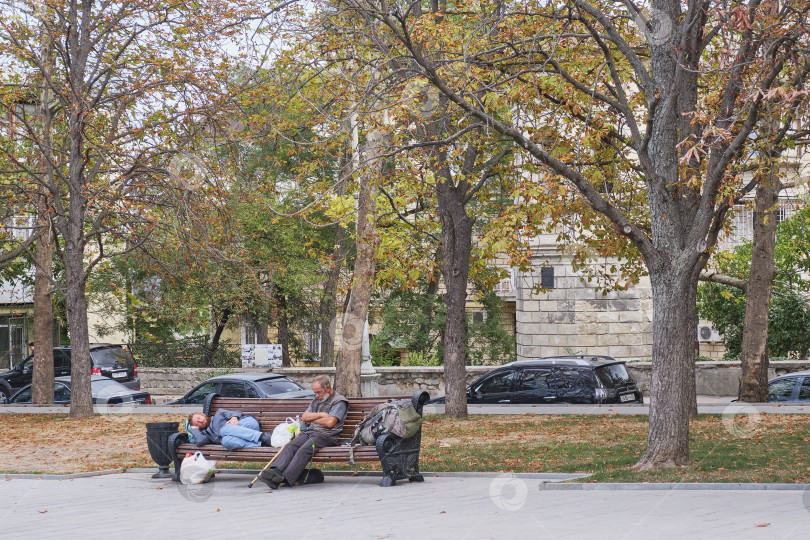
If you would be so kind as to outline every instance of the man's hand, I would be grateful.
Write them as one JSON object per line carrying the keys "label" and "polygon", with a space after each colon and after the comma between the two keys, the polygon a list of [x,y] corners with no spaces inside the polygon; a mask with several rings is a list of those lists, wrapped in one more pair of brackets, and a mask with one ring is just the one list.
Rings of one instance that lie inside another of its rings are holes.
{"label": "man's hand", "polygon": [[231,417],[228,421],[229,424],[235,425],[239,425],[239,420],[235,417]]}
{"label": "man's hand", "polygon": [[337,423],[338,419],[329,415],[327,412],[305,412],[301,417],[302,422],[309,424],[314,423],[330,428],[334,427]]}
{"label": "man's hand", "polygon": [[304,412],[301,416],[301,421],[308,424],[316,421],[320,419],[328,418],[328,413],[324,412]]}

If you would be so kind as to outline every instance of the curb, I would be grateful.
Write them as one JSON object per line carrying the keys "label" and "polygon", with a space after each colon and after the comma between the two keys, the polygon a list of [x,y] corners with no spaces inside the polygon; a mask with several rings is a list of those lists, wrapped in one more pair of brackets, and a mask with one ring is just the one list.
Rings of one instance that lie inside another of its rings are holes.
{"label": "curb", "polygon": [[[569,483],[567,481],[589,477],[588,473],[506,473],[484,472],[421,472],[425,479],[432,478],[510,478],[539,481],[537,490],[544,491],[721,491],[799,491],[810,492],[810,484],[804,483],[799,484],[769,483],[758,484],[752,483],[578,483]],[[122,468],[109,470],[64,474],[0,474],[0,480],[25,479],[50,480],[67,480],[88,477],[129,473],[138,474],[154,474],[157,468]],[[382,477],[381,471],[323,471],[325,476],[340,477]],[[259,469],[220,469],[217,475],[256,476]]]}
{"label": "curb", "polygon": [[734,483],[626,483],[578,483],[574,484],[542,483],[538,486],[541,491],[552,490],[575,491],[619,491],[642,490],[665,491],[685,490],[706,491],[810,491],[810,484],[780,484],[776,483],[758,484]]}
{"label": "curb", "polygon": [[[421,473],[425,479],[439,477],[484,478],[517,478],[527,480],[538,480],[542,482],[560,482],[589,477],[591,473],[518,473],[504,472],[500,473],[492,472],[422,472]],[[382,471],[372,471],[322,470],[324,476],[339,477],[382,477]],[[217,475],[256,475],[261,471],[257,469],[227,469],[217,469]],[[156,469],[144,468],[132,468],[125,471],[133,473],[154,473]]]}
{"label": "curb", "polygon": [[[0,479],[8,480],[15,479],[30,479],[53,480],[64,480],[78,478],[118,474],[134,471],[131,469],[121,468],[116,469],[97,471],[92,471],[76,473],[57,474],[49,473],[38,474],[34,473],[0,473]],[[147,472],[147,469],[143,469],[143,472]]]}

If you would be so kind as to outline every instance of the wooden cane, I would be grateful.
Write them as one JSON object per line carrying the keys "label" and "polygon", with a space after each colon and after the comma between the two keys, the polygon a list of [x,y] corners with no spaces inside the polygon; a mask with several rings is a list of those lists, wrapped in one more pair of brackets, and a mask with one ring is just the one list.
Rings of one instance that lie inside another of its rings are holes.
{"label": "wooden cane", "polygon": [[258,480],[262,472],[268,468],[278,456],[286,445],[293,440],[292,438],[284,444],[279,450],[276,454],[263,468],[256,476],[248,486],[248,488],[252,488],[253,484]]}

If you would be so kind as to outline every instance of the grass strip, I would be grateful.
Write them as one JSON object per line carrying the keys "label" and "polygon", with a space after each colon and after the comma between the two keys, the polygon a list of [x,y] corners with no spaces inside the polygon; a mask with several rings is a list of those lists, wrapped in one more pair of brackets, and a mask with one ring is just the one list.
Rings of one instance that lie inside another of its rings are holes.
{"label": "grass strip", "polygon": [[[420,470],[441,472],[494,472],[591,473],[583,482],[679,482],[810,483],[810,461],[806,451],[810,437],[810,423],[804,415],[761,415],[748,416],[701,415],[690,424],[691,463],[685,467],[655,471],[637,471],[633,467],[644,451],[648,426],[647,416],[606,415],[602,416],[478,415],[453,420],[440,415],[427,415],[424,419]],[[0,472],[74,473],[94,470],[154,466],[146,446],[145,422],[184,420],[178,415],[130,415],[126,417],[98,415],[89,419],[71,419],[63,415],[16,415],[0,415]],[[257,468],[264,464],[220,462],[219,468]],[[379,466],[359,463],[358,470],[379,470]],[[349,470],[348,465],[322,467],[332,470]]]}

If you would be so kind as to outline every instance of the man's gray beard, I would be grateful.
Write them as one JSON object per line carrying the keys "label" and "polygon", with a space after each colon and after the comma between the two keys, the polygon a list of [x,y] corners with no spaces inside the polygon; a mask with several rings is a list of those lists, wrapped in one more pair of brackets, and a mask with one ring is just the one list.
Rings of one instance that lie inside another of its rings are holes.
{"label": "man's gray beard", "polygon": [[321,398],[316,398],[319,403],[323,403],[331,397],[331,394],[328,394],[324,393],[324,396]]}

